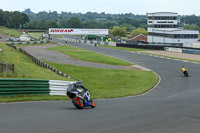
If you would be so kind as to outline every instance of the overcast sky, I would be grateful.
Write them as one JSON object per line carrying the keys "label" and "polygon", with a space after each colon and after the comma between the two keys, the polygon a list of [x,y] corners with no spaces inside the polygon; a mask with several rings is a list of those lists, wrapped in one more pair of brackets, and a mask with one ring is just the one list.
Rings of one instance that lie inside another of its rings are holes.
{"label": "overcast sky", "polygon": [[179,14],[180,15],[190,15],[194,14],[199,16],[200,14],[200,0],[0,0],[0,9],[4,10],[5,11],[22,11],[25,9],[30,8],[33,12],[37,13],[41,11],[57,11],[59,14],[61,11],[68,12],[81,13],[92,12],[96,12],[100,13],[102,12],[114,14],[125,13],[130,13],[142,15],[146,15],[146,13],[159,12],[175,12]]}

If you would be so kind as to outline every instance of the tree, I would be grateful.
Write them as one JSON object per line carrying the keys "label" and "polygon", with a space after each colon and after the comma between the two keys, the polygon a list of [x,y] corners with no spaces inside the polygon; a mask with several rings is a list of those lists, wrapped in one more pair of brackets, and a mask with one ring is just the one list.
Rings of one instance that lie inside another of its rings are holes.
{"label": "tree", "polygon": [[59,25],[59,27],[64,28],[68,27],[67,26],[67,20],[66,19],[62,19],[58,21]]}
{"label": "tree", "polygon": [[48,23],[44,20],[40,20],[38,24],[37,25],[37,29],[48,29]]}
{"label": "tree", "polygon": [[22,14],[20,12],[16,11],[12,12],[14,13],[11,13],[10,23],[10,27],[13,28],[14,28],[18,29],[20,25],[22,22]]}
{"label": "tree", "polygon": [[84,24],[84,28],[88,28],[95,29],[97,28],[98,24],[95,20],[87,20]]}
{"label": "tree", "polygon": [[24,27],[23,28],[24,24],[25,24],[29,22],[30,22],[29,18],[26,14],[22,13],[22,21],[21,19],[22,30]]}
{"label": "tree", "polygon": [[67,22],[67,27],[70,28],[82,28],[83,26],[82,22],[77,18],[75,17],[70,18]]}
{"label": "tree", "polygon": [[136,29],[131,32],[131,36],[138,34],[140,34],[147,35],[147,31],[143,28],[138,28]]}
{"label": "tree", "polygon": [[122,27],[122,28],[118,26],[114,26],[111,30],[110,32],[115,36],[123,37],[127,36],[126,35],[127,30],[126,27]]}
{"label": "tree", "polygon": [[49,21],[48,22],[48,28],[58,28],[58,25],[56,21],[55,20],[51,20]]}
{"label": "tree", "polygon": [[119,26],[124,27],[126,27],[128,32],[130,32],[136,28],[130,24],[124,23],[123,24]]}

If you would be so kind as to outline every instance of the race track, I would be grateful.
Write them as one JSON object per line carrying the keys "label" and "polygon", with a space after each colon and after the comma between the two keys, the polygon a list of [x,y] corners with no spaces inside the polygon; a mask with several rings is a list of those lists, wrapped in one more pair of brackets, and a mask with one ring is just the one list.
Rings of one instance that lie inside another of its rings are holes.
{"label": "race track", "polygon": [[[140,65],[144,66],[156,72],[161,78],[160,84],[155,88],[149,92],[143,95],[133,97],[114,99],[103,99],[95,100],[96,104],[96,108],[94,109],[86,108],[88,109],[79,110],[74,107],[70,101],[39,102],[12,103],[4,104],[0,104],[0,133],[75,133],[85,132],[90,133],[199,133],[200,131],[200,70],[199,72],[200,64],[156,57],[107,48],[101,47],[95,47],[91,45],[70,43],[68,44],[85,49],[108,55],[115,57]],[[190,77],[187,78],[182,76],[179,68],[183,65],[189,69]],[[60,39],[55,41],[63,43]]]}

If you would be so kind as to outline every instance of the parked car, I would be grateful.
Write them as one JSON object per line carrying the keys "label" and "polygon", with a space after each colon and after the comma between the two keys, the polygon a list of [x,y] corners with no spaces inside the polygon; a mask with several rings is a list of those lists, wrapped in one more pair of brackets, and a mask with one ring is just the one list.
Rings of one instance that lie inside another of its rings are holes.
{"label": "parked car", "polygon": [[18,41],[22,41],[18,38],[8,38],[7,41],[17,42]]}
{"label": "parked car", "polygon": [[21,41],[30,41],[31,39],[32,38],[28,35],[24,34],[19,37]]}

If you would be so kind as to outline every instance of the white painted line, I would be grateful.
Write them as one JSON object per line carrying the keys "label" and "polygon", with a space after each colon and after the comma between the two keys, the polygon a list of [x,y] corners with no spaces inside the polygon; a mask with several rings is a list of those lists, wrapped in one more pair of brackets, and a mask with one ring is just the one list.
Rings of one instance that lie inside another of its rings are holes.
{"label": "white painted line", "polygon": [[[175,59],[167,57],[160,56],[158,55],[154,55],[141,53],[136,52],[132,52],[130,53],[135,53],[141,55],[145,55],[153,57],[158,57],[159,58],[173,60],[180,61],[189,63],[200,64],[200,63],[191,61],[189,61],[182,59]],[[128,50],[127,52],[129,52]]]}

